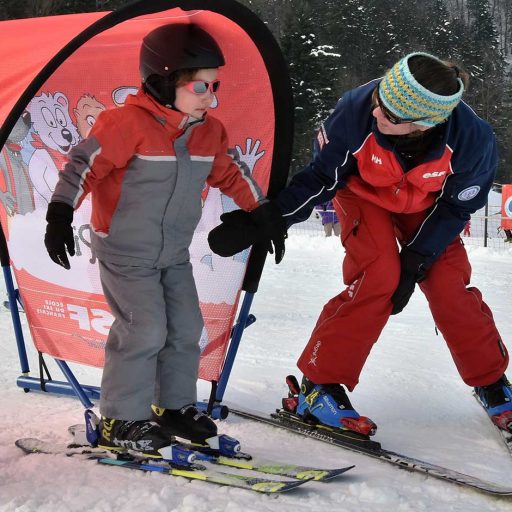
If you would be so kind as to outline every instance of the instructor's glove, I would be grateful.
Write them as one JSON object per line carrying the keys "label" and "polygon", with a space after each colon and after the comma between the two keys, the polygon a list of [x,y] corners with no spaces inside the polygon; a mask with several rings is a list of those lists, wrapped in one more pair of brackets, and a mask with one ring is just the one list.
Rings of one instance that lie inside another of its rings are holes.
{"label": "instructor's glove", "polygon": [[400,313],[405,307],[409,301],[414,291],[416,283],[419,283],[426,278],[426,273],[429,267],[427,257],[409,249],[403,248],[400,254],[401,268],[401,272],[398,286],[391,298],[393,306],[391,316]]}
{"label": "instructor's glove", "polygon": [[275,261],[278,265],[282,260],[285,253],[285,240],[287,236],[286,224],[283,218],[280,210],[274,203],[270,201],[258,207],[250,213],[253,220],[262,232],[263,240],[267,241],[268,245],[267,251],[271,254],[275,254]]}
{"label": "instructor's glove", "polygon": [[69,261],[67,256],[66,249],[70,256],[74,256],[75,252],[75,243],[71,224],[72,224],[74,209],[70,206],[61,202],[51,202],[48,207],[46,218],[48,222],[44,239],[44,242],[49,255],[52,260],[66,269],[70,269]]}
{"label": "instructor's glove", "polygon": [[251,212],[237,210],[222,214],[220,218],[222,223],[211,231],[208,236],[208,240],[210,247],[214,253],[224,257],[232,256],[259,242],[267,242],[268,251],[275,256],[276,263],[281,262],[285,251],[286,225],[279,208],[268,201]]}

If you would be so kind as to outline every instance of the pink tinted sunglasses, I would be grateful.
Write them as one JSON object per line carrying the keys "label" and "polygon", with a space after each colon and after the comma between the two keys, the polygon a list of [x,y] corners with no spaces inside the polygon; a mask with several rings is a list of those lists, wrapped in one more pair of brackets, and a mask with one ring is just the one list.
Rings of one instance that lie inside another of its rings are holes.
{"label": "pink tinted sunglasses", "polygon": [[220,80],[210,81],[198,80],[194,80],[185,84],[184,87],[188,90],[198,95],[203,94],[207,92],[215,93],[219,88],[220,84]]}

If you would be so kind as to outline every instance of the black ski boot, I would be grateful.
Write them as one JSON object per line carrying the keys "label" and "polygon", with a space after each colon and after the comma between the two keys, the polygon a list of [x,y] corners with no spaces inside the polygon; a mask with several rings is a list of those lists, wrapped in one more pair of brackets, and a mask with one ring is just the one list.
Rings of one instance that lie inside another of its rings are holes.
{"label": "black ski boot", "polygon": [[165,431],[170,436],[175,436],[189,440],[194,443],[204,444],[207,439],[217,436],[217,426],[206,414],[199,410],[192,403],[179,409],[166,409],[152,405],[153,418]]}
{"label": "black ski boot", "polygon": [[150,420],[134,421],[120,420],[108,418],[102,416],[98,428],[98,447],[117,453],[129,452],[136,455],[152,458],[163,458],[159,450],[172,444],[171,437],[156,423]]}

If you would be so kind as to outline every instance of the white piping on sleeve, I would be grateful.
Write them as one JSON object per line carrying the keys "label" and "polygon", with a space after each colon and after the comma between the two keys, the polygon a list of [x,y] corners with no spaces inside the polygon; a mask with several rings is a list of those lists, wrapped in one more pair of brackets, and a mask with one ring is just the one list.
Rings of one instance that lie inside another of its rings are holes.
{"label": "white piping on sleeve", "polygon": [[213,162],[215,157],[213,156],[204,156],[190,155],[190,157],[191,161],[206,162]]}
{"label": "white piping on sleeve", "polygon": [[238,160],[228,153],[228,156],[230,156],[233,162],[237,167],[239,171],[241,176],[246,182],[252,194],[254,199],[259,202],[264,199],[263,194],[257,185],[253,180],[244,170],[244,168]]}
{"label": "white piping on sleeve", "polygon": [[[319,192],[310,196],[306,201],[297,207],[294,211],[284,214],[283,213],[283,217],[291,216],[301,209],[309,202],[316,197],[317,197],[326,189],[323,185]],[[348,149],[346,153],[345,159],[342,164],[335,168],[335,180],[333,186],[326,190],[330,191],[334,189],[338,183],[338,170],[346,164],[350,153]]]}
{"label": "white piping on sleeve", "polygon": [[430,213],[425,219],[420,226],[420,227],[417,232],[413,239],[407,244],[406,245],[406,246],[410,246],[416,239],[420,233],[424,225],[427,221],[432,215],[436,210],[438,206],[438,204],[437,202],[435,206]]}
{"label": "white piping on sleeve", "polygon": [[353,153],[354,155],[358,153],[363,147],[368,139],[372,134],[374,132],[370,132],[364,140],[359,148]]}
{"label": "white piping on sleeve", "polygon": [[83,184],[86,180],[88,173],[90,172],[93,165],[96,157],[101,153],[101,148],[99,148],[91,154],[89,158],[88,165],[81,174],[80,179],[78,186],[78,192],[73,202],[73,206],[75,209],[80,199],[84,194]]}
{"label": "white piping on sleeve", "polygon": [[148,155],[136,154],[135,156],[136,158],[148,161],[176,161],[176,156],[165,155],[165,156],[152,155]]}

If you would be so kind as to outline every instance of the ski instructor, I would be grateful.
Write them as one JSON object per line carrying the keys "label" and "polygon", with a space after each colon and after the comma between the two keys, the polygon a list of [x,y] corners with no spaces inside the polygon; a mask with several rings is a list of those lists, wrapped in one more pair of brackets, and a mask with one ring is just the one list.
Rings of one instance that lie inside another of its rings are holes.
{"label": "ski instructor", "polygon": [[444,337],[460,375],[466,384],[473,387],[492,420],[502,429],[512,431],[512,390],[504,374],[509,358],[488,306],[477,288],[470,286],[471,266],[459,235],[471,214],[485,205],[497,168],[496,140],[491,127],[461,100],[468,83],[468,75],[454,64],[417,51],[402,58],[381,78],[346,92],[318,131],[313,159],[275,199],[265,205],[267,223],[264,229],[256,226],[252,214],[238,210],[221,216],[223,223],[210,233],[209,240],[213,251],[225,256],[241,251],[250,243],[271,241],[278,247],[283,246],[288,226],[308,219],[314,206],[332,200],[341,225],[341,240],[346,252],[343,264],[343,277],[346,288],[325,305],[298,363],[304,377],[296,400],[289,401],[291,411],[307,421],[356,432],[365,436],[375,433],[376,425],[353,408],[344,388],[353,391],[369,353],[391,315],[400,313],[407,304],[417,284],[425,295],[437,327]]}

